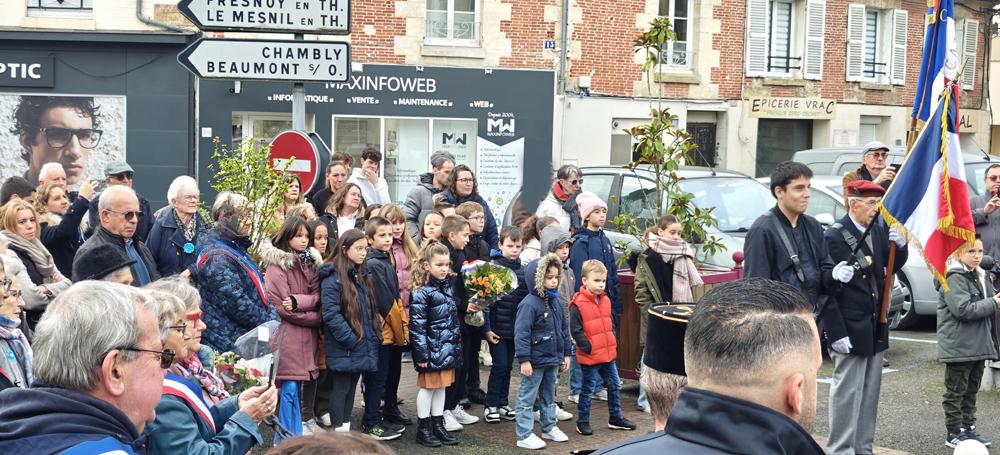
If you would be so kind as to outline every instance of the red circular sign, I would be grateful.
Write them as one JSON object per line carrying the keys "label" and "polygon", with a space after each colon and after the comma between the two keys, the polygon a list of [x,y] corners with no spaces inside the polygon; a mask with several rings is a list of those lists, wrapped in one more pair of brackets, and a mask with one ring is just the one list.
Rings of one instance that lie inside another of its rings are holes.
{"label": "red circular sign", "polygon": [[[271,141],[270,158],[270,164],[273,169],[285,169],[285,171],[297,174],[302,182],[301,192],[304,194],[312,189],[319,179],[320,173],[318,169],[320,165],[320,155],[314,143],[303,131],[288,130],[280,133]],[[295,158],[290,164],[286,162]]]}

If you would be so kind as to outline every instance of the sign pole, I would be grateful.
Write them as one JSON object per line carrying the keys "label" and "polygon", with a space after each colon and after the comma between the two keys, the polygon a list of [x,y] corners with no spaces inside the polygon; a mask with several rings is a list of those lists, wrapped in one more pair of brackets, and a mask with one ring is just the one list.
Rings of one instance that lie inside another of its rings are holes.
{"label": "sign pole", "polygon": [[[300,82],[293,83],[292,96],[292,129],[302,131],[306,131],[305,122],[305,94],[304,83]],[[304,41],[304,34],[300,33],[296,33],[294,39],[297,41]]]}

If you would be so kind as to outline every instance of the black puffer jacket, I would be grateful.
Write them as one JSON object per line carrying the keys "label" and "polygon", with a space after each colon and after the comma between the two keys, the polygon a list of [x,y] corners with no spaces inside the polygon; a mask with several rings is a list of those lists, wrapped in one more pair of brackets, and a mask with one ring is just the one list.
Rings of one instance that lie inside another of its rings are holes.
{"label": "black puffer jacket", "polygon": [[[413,363],[418,372],[441,371],[459,367],[462,363],[460,324],[456,302],[453,296],[454,277],[443,280],[438,280],[432,277],[429,283],[415,290],[411,296],[410,305],[410,337]],[[417,365],[426,362],[430,365],[426,368],[422,368]]]}
{"label": "black puffer jacket", "polygon": [[515,274],[517,285],[513,291],[500,297],[489,311],[484,331],[492,331],[501,338],[507,340],[512,340],[514,336],[515,323],[518,305],[528,294],[528,290],[524,274],[524,269],[519,259],[509,260],[501,255],[494,258],[492,263],[509,269]]}

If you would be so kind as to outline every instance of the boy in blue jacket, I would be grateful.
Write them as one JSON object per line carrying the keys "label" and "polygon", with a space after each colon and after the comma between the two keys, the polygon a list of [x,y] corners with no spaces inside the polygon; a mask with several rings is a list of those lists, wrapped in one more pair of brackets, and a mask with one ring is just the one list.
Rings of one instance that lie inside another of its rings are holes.
{"label": "boy in blue jacket", "polygon": [[[515,325],[515,354],[520,364],[521,380],[517,395],[516,415],[518,447],[529,449],[543,449],[546,444],[542,438],[564,443],[568,438],[556,425],[556,413],[555,394],[557,373],[568,369],[570,356],[574,348],[570,337],[564,302],[559,299],[558,286],[563,273],[561,261],[553,254],[549,254],[528,264],[525,269],[525,280],[530,293],[519,305]],[[542,439],[533,433],[534,422],[532,408],[537,396],[541,406],[540,418]]]}
{"label": "boy in blue jacket", "polygon": [[607,216],[607,204],[592,192],[581,192],[577,198],[577,205],[585,228],[578,231],[570,252],[570,264],[576,280],[574,290],[579,290],[583,285],[581,269],[584,262],[591,259],[595,259],[603,263],[608,270],[606,293],[612,304],[612,318],[615,334],[619,333],[620,317],[622,310],[622,302],[614,250],[610,240],[603,231]]}
{"label": "boy in blue jacket", "polygon": [[519,258],[523,245],[523,234],[521,228],[514,226],[505,226],[500,233],[500,254],[494,257],[492,263],[512,270],[517,282],[515,289],[499,298],[488,313],[483,330],[493,359],[489,377],[485,405],[484,418],[487,423],[497,423],[501,420],[515,420],[516,413],[508,404],[509,388],[514,355],[514,343],[515,323],[518,305],[529,293],[524,277],[524,270]]}

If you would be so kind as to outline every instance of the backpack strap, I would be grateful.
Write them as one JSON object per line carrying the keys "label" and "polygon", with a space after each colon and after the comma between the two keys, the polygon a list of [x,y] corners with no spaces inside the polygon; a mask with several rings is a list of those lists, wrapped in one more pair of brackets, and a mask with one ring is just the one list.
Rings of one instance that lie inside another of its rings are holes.
{"label": "backpack strap", "polygon": [[804,284],[806,282],[803,270],[802,269],[799,257],[791,242],[779,221],[772,211],[764,212],[770,219],[791,260],[795,273],[799,281]]}

